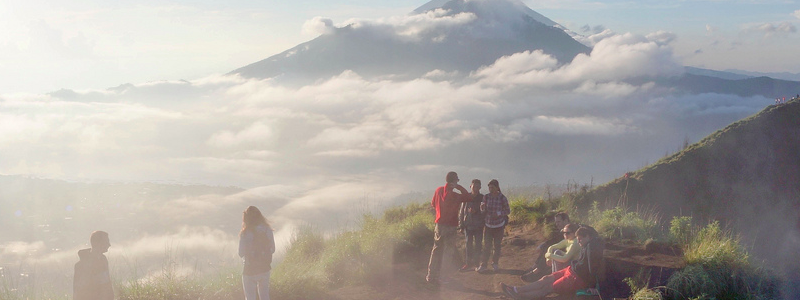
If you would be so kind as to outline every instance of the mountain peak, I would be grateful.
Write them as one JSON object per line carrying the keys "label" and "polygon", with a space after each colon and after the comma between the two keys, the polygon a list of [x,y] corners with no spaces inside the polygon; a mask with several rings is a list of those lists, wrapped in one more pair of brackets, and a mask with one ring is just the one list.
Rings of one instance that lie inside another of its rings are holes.
{"label": "mountain peak", "polygon": [[466,7],[478,7],[491,8],[497,10],[503,9],[507,12],[514,11],[519,13],[547,26],[564,28],[557,23],[531,9],[520,1],[516,0],[433,0],[415,9],[411,14],[418,14],[423,13],[437,9],[441,9],[461,11],[467,11]]}
{"label": "mountain peak", "polygon": [[539,50],[555,58],[560,63],[567,63],[580,53],[589,53],[591,49],[572,38],[554,22],[538,14],[517,0],[434,0],[420,7],[404,20],[385,22],[378,22],[366,20],[357,21],[357,26],[335,27],[315,39],[263,60],[230,72],[246,77],[261,78],[276,78],[281,82],[302,84],[337,75],[348,69],[364,77],[396,76],[405,77],[418,77],[435,70],[468,74],[484,66],[491,65],[499,58],[521,52]]}

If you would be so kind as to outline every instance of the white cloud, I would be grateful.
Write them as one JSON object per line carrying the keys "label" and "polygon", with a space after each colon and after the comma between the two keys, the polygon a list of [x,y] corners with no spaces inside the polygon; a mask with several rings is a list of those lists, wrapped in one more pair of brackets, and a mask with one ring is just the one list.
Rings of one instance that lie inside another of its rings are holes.
{"label": "white cloud", "polygon": [[794,11],[792,15],[796,18],[800,19],[800,10],[795,10],[797,11]]}
{"label": "white cloud", "polygon": [[767,38],[775,36],[785,36],[796,33],[797,29],[793,23],[787,21],[776,24],[770,23],[757,24],[753,24],[745,25],[743,31],[745,33],[753,33],[762,35]]}
{"label": "white cloud", "polygon": [[519,120],[509,127],[521,135],[525,135],[526,131],[542,132],[550,134],[559,135],[618,135],[633,130],[621,120],[607,120],[591,117],[581,117],[571,118],[543,116],[538,116],[532,118]]}
{"label": "white cloud", "polygon": [[302,33],[308,35],[322,35],[332,33],[335,29],[335,28],[331,19],[320,17],[319,16],[305,22],[302,27]]}
{"label": "white cloud", "polygon": [[[618,92],[609,96],[624,96],[638,89],[614,82],[644,76],[667,76],[682,73],[682,68],[676,60],[668,43],[674,36],[668,33],[660,32],[646,37],[631,34],[617,35],[606,38],[597,43],[589,55],[580,54],[570,63],[557,69],[555,59],[539,51],[519,53],[499,59],[492,65],[479,70],[472,75],[484,83],[496,86],[521,85],[560,90],[568,90],[590,94],[601,94],[616,86]],[[599,90],[590,89],[596,86]]]}
{"label": "white cloud", "polygon": [[671,32],[663,31],[657,31],[646,36],[649,40],[654,41],[660,45],[667,45],[671,43],[676,39],[677,39],[677,35]]}
{"label": "white cloud", "polygon": [[268,125],[261,121],[258,121],[251,124],[247,127],[237,132],[234,132],[226,130],[216,133],[208,139],[208,144],[217,147],[233,147],[245,144],[265,144],[269,142],[273,135],[273,129]]}
{"label": "white cloud", "polygon": [[578,35],[573,37],[578,41],[585,45],[592,47],[601,41],[609,37],[616,35],[612,30],[608,29],[603,29],[602,31],[594,33],[588,36],[582,36]]}

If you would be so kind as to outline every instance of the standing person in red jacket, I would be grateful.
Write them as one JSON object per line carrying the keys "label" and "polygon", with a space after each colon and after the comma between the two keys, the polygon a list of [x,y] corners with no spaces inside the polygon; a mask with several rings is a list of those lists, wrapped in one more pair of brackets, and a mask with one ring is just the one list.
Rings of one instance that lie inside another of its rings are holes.
{"label": "standing person in red jacket", "polygon": [[457,173],[451,171],[446,176],[446,185],[437,188],[432,199],[431,204],[436,212],[434,236],[434,244],[431,253],[426,281],[430,283],[438,283],[443,254],[447,244],[455,250],[455,241],[458,224],[458,216],[461,203],[471,201],[472,197],[469,192],[462,186],[458,184],[459,179]]}
{"label": "standing person in red jacket", "polygon": [[91,234],[90,239],[91,248],[79,250],[78,254],[80,261],[74,265],[73,300],[114,300],[114,294],[110,277],[109,270],[108,261],[105,255],[111,245],[109,238],[108,233],[103,231],[96,231]]}

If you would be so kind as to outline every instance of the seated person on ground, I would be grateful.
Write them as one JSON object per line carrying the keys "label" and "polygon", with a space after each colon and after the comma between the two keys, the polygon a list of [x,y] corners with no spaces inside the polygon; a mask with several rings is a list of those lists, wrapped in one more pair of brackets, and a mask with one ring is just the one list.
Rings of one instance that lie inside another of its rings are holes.
{"label": "seated person on ground", "polygon": [[[540,254],[535,261],[533,269],[522,276],[521,279],[528,282],[536,281],[542,276],[552,273],[552,268],[545,257],[547,247],[563,241],[563,237],[561,233],[555,232],[557,233],[552,234],[550,239],[539,245]],[[570,222],[568,214],[564,212],[559,212],[554,217],[555,230],[560,230]]]}
{"label": "seated person on ground", "polygon": [[[597,278],[602,269],[603,257],[602,248],[602,242],[593,230],[582,226],[576,233],[578,242],[581,246],[580,257],[576,260],[572,261],[570,266],[557,272],[543,277],[537,281],[524,286],[510,286],[503,283],[500,284],[504,293],[513,299],[527,299],[544,297],[553,292],[563,295],[574,295],[578,290],[595,286]],[[598,246],[593,244],[598,242]]]}
{"label": "seated person on ground", "polygon": [[575,232],[579,229],[579,224],[567,224],[561,231],[561,232],[565,239],[549,247],[545,253],[546,263],[552,267],[552,273],[556,272],[570,265],[570,262],[577,259],[581,251],[581,247],[577,241]]}

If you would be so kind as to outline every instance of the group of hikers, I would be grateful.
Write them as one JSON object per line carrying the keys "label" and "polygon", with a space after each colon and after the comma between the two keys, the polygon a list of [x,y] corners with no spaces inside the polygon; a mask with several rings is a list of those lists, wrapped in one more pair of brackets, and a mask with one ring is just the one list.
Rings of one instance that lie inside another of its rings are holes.
{"label": "group of hikers", "polygon": [[[430,257],[426,281],[432,284],[440,284],[443,280],[440,273],[444,251],[448,246],[456,250],[455,243],[458,232],[463,232],[466,240],[464,264],[460,271],[465,272],[474,270],[480,273],[498,272],[501,253],[502,239],[509,221],[510,208],[508,199],[501,193],[498,180],[492,179],[488,184],[489,194],[481,194],[481,181],[477,178],[472,180],[469,191],[457,183],[460,181],[457,172],[448,172],[445,185],[437,188],[430,203],[436,212],[434,232],[434,242]],[[499,283],[503,293],[513,299],[528,299],[542,297],[554,292],[560,294],[574,294],[578,292],[590,294],[598,294],[596,288],[599,276],[603,274],[603,241],[592,227],[571,223],[567,213],[559,212],[554,217],[555,225],[560,234],[553,236],[557,239],[546,241],[539,246],[541,255],[534,261],[533,268],[521,276],[522,280],[530,283],[523,286],[515,286]],[[490,255],[492,259],[491,272],[488,266]]]}
{"label": "group of hikers", "polygon": [[[275,251],[275,246],[273,230],[259,209],[254,206],[249,206],[244,210],[242,220],[242,228],[239,234],[239,240],[238,255],[242,258],[244,263],[242,279],[245,300],[269,300],[269,285],[272,257]],[[114,300],[114,294],[109,271],[108,261],[105,255],[111,245],[108,233],[103,231],[94,231],[90,237],[91,248],[79,250],[78,254],[80,259],[74,266],[73,295],[73,300]]]}
{"label": "group of hikers", "polygon": [[[775,99],[775,104],[785,104],[786,102],[787,101],[785,95],[783,98],[779,97]],[[800,99],[800,94],[797,94],[796,96],[790,99],[790,101],[797,99]]]}
{"label": "group of hikers", "polygon": [[[435,211],[434,242],[430,257],[426,279],[431,284],[441,283],[440,273],[444,251],[449,247],[456,250],[455,243],[458,232],[464,232],[466,239],[465,263],[460,271],[476,271],[480,273],[498,272],[503,238],[509,220],[510,208],[508,199],[503,195],[497,180],[493,178],[488,184],[489,194],[481,194],[481,180],[473,179],[469,190],[458,184],[459,178],[457,172],[449,172],[446,176],[446,184],[436,189],[431,204]],[[547,241],[539,246],[541,254],[535,261],[532,269],[520,278],[530,284],[522,286],[513,286],[499,283],[504,294],[513,299],[527,299],[545,296],[550,293],[567,294],[594,287],[603,264],[602,241],[592,227],[570,223],[568,214],[561,212],[554,216],[555,227],[561,231],[558,240]],[[244,263],[242,282],[246,300],[268,300],[272,257],[275,250],[273,230],[259,209],[254,206],[248,206],[243,213],[238,252]],[[74,267],[73,300],[112,300],[114,296],[106,253],[111,245],[108,233],[103,231],[94,231],[90,238],[91,248],[78,251],[80,260]],[[491,256],[491,271],[488,265]]]}

